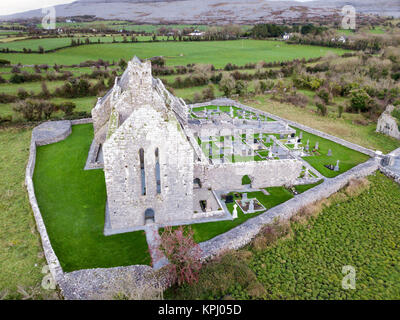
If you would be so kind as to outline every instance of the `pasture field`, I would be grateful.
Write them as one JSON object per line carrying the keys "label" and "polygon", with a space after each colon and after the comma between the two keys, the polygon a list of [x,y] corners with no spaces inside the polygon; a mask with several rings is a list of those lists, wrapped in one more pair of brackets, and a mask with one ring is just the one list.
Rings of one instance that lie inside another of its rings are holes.
{"label": "pasture field", "polygon": [[109,61],[116,61],[122,58],[126,60],[130,60],[135,55],[142,59],[157,56],[165,56],[168,65],[186,65],[192,63],[213,63],[215,67],[220,68],[224,67],[229,62],[240,66],[252,62],[252,63],[263,60],[268,62],[279,61],[286,61],[295,59],[321,57],[330,52],[338,54],[342,54],[347,51],[341,49],[302,45],[290,45],[283,42],[255,40],[235,40],[231,41],[202,41],[180,42],[128,43],[99,44],[85,45],[62,49],[56,52],[41,54],[34,53],[30,54],[20,54],[0,53],[0,59],[8,60],[15,64],[20,63],[24,65],[43,64],[48,64],[52,65],[56,63],[67,65],[77,64],[87,60],[96,60],[101,59]]}
{"label": "pasture field", "polygon": [[51,292],[41,289],[40,285],[43,277],[41,270],[46,264],[40,239],[32,213],[24,182],[25,176],[25,168],[29,154],[29,148],[31,136],[31,126],[17,128],[0,129],[0,203],[0,224],[1,228],[0,239],[0,296],[4,295],[10,299],[21,299],[25,297],[21,292],[21,288],[30,294],[35,293],[31,298],[43,298]]}
{"label": "pasture field", "polygon": [[[400,270],[399,266],[400,254],[398,247],[400,236],[397,231],[400,227],[400,186],[379,172],[368,177],[369,186],[357,189],[347,188],[330,197],[319,207],[315,208],[315,214],[307,220],[295,220],[291,223],[287,234],[260,247],[248,246],[236,252],[231,253],[205,266],[200,274],[199,282],[191,286],[186,285],[179,288],[175,287],[167,291],[165,295],[167,299],[275,299],[279,300],[302,299],[337,299],[341,300],[362,299],[398,299],[400,295]],[[356,290],[343,290],[342,285],[342,267],[349,265],[354,267],[356,272]]]}

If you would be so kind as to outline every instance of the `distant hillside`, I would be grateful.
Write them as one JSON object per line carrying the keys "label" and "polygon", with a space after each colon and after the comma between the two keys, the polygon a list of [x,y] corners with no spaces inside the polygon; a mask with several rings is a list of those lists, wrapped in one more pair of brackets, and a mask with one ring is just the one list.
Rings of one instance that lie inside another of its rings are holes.
{"label": "distant hillside", "polygon": [[[337,0],[301,2],[293,1],[279,1],[257,0],[242,1],[234,0],[160,0],[80,0],[69,4],[55,6],[58,17],[68,17],[80,15],[95,15],[100,18],[109,19],[126,19],[141,23],[234,23],[249,23],[281,21],[285,19],[303,19],[328,16],[338,13],[344,5],[350,4],[354,6],[358,12],[400,17],[400,0],[351,0],[347,1]],[[0,16],[0,20],[24,19],[43,16],[40,9],[4,16]]]}

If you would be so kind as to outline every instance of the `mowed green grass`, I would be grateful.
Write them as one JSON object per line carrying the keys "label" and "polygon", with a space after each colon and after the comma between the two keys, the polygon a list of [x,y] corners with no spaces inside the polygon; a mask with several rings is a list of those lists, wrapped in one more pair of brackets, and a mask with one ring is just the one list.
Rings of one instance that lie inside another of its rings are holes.
{"label": "mowed green grass", "polygon": [[[309,139],[310,153],[314,148],[317,141],[319,144],[319,150],[317,151],[319,155],[316,154],[311,156],[304,157],[302,158],[311,165],[323,175],[328,178],[332,178],[351,169],[355,166],[368,160],[369,156],[367,155],[341,145],[334,142],[293,127],[296,131],[298,137],[301,130],[303,133],[302,143],[304,147]],[[323,165],[336,165],[337,160],[339,160],[339,171],[334,171],[327,168]],[[332,151],[332,156],[327,156],[329,149]]]}
{"label": "mowed green grass", "polygon": [[140,264],[150,264],[150,258],[144,232],[141,231],[110,236],[103,236],[106,194],[104,175],[103,170],[83,170],[93,135],[93,128],[91,124],[73,126],[73,132],[67,139],[58,143],[39,147],[37,151],[37,159],[34,177],[34,185],[39,206],[54,250],[64,270],[68,272],[80,269],[104,267],[104,268]]}
{"label": "mowed green grass", "polygon": [[15,63],[21,63],[26,65],[39,64],[48,64],[53,65],[54,63],[68,65],[76,64],[86,60],[94,60],[101,59],[109,61],[117,60],[121,58],[130,59],[135,55],[141,58],[149,58],[155,56],[164,56],[167,60],[167,65],[186,65],[190,63],[211,63],[220,68],[230,62],[239,65],[264,60],[268,62],[294,60],[292,59],[310,58],[323,56],[329,52],[333,52],[337,54],[341,54],[347,51],[341,49],[302,45],[290,45],[283,42],[273,41],[251,40],[234,40],[232,41],[210,41],[176,42],[134,43],[95,44],[63,49],[56,52],[41,54],[8,54],[4,53],[0,54],[0,59],[5,59]]}

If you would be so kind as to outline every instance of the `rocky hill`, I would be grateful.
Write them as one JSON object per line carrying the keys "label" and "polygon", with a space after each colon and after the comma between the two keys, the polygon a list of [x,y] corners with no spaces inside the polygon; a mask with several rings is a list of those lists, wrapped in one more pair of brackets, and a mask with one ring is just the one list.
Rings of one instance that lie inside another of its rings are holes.
{"label": "rocky hill", "polygon": [[[354,6],[358,13],[366,13],[400,17],[400,0],[351,0],[347,1],[337,0],[300,2],[296,1],[250,0],[245,1],[233,0],[113,0],[79,0],[72,3],[56,6],[57,17],[70,17],[80,15],[95,15],[100,18],[109,19],[125,19],[141,23],[242,23],[275,22],[291,19],[323,18],[337,14],[344,5],[350,4]],[[4,16],[0,16],[0,20],[25,19],[44,16],[40,9]]]}

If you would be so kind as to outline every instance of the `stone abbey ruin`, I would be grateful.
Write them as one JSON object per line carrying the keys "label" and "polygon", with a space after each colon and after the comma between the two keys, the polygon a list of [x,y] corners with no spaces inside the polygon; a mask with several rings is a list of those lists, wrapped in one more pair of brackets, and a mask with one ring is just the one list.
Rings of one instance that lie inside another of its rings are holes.
{"label": "stone abbey ruin", "polygon": [[[186,105],[184,101],[172,95],[159,80],[152,77],[150,60],[142,62],[136,57],[131,60],[122,76],[116,79],[114,87],[103,97],[99,99],[92,113],[95,136],[89,154],[86,169],[104,168],[107,193],[106,215],[104,233],[108,235],[144,229],[146,224],[155,223],[158,227],[233,219],[222,200],[225,192],[255,190],[268,187],[308,183],[317,181],[321,176],[318,172],[301,161],[300,157],[306,155],[311,149],[309,143],[302,145],[301,137],[296,136],[296,131],[283,121],[277,121],[239,106],[235,106],[233,101],[225,106]],[[250,199],[242,204],[241,209],[248,213],[256,211],[257,201]],[[243,183],[244,179],[249,179],[248,183]]]}

